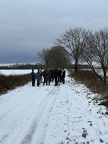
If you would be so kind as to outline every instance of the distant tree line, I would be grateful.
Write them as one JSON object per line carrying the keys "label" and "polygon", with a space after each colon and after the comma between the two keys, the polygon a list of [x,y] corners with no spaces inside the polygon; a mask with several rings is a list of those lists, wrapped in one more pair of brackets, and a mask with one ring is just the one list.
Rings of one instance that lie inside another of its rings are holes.
{"label": "distant tree line", "polygon": [[[40,63],[32,64],[26,63],[28,64],[17,64],[5,66],[0,66],[0,69],[44,69],[49,68],[47,67],[49,66],[44,63]],[[90,69],[89,65],[82,65],[80,64],[78,65],[79,69]],[[63,66],[68,69],[69,68],[74,69],[74,65],[73,64],[69,64],[69,66]],[[52,65],[49,67],[53,68],[57,67],[56,65],[55,67]],[[58,66],[59,67],[61,68],[61,65]]]}
{"label": "distant tree line", "polygon": [[46,68],[45,64],[41,63],[32,64],[26,63],[28,64],[18,64],[5,66],[0,66],[0,69],[42,69]]}

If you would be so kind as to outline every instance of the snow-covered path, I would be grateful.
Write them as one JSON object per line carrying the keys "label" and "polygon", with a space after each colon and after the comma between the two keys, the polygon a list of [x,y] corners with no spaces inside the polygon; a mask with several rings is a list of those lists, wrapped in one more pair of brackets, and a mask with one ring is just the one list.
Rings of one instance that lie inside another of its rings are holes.
{"label": "snow-covered path", "polygon": [[104,144],[108,144],[108,116],[105,114],[106,110],[104,106],[99,106],[95,103],[93,103],[92,99],[95,95],[92,94],[87,88],[80,84],[75,83],[73,79],[66,77],[66,83],[55,86],[52,82],[50,86],[42,86],[42,83],[39,88],[38,86],[32,87],[30,83],[22,87],[17,88],[4,95],[0,96],[0,144],[99,144],[103,143]]}

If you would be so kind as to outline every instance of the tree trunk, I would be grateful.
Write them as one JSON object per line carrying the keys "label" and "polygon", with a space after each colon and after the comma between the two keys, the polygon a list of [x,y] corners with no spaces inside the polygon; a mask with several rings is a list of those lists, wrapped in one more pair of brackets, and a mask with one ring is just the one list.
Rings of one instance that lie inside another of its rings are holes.
{"label": "tree trunk", "polygon": [[107,73],[107,68],[104,64],[104,61],[101,62],[101,67],[103,71],[103,80],[105,83],[107,78],[106,71]]}
{"label": "tree trunk", "polygon": [[104,81],[102,77],[98,74],[96,72],[93,67],[92,70],[97,77],[103,82]]}
{"label": "tree trunk", "polygon": [[104,82],[106,82],[106,77],[107,79],[106,73],[106,69],[103,69],[104,78]]}
{"label": "tree trunk", "polygon": [[76,59],[74,67],[75,68],[75,72],[79,71],[78,70],[78,61]]}

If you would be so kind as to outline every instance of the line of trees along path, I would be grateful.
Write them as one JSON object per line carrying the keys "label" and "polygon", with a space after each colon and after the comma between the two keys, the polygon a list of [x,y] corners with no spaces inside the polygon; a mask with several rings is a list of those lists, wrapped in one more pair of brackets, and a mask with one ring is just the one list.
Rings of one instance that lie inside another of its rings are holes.
{"label": "line of trees along path", "polygon": [[[74,61],[74,68],[76,73],[78,70],[78,66],[80,61],[81,62],[87,63],[94,73],[101,81],[106,82],[107,80],[108,62],[108,30],[107,28],[101,29],[97,31],[92,32],[94,31],[87,30],[83,28],[75,28],[67,30],[62,34],[61,34],[59,38],[56,38],[55,42],[54,42],[56,46],[55,46],[52,48],[47,49],[43,49],[39,54],[39,58],[40,56],[47,66],[51,66],[52,65],[55,67],[69,67],[70,62],[71,60]],[[96,65],[94,65],[94,62],[97,63],[98,67],[102,69],[103,73],[103,76],[99,75],[95,69]]]}

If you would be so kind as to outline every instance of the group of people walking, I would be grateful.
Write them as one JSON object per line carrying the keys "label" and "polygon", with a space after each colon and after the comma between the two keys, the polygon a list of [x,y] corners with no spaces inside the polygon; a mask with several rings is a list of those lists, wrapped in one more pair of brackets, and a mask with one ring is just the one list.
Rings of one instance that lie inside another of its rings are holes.
{"label": "group of people walking", "polygon": [[61,83],[63,83],[64,85],[65,81],[65,76],[66,72],[65,69],[59,69],[61,68],[57,69],[51,69],[53,68],[49,69],[49,68],[44,70],[38,69],[39,70],[35,73],[33,68],[31,73],[32,81],[32,86],[35,86],[35,80],[37,80],[37,86],[39,86],[41,82],[42,83],[44,84],[42,85],[50,85],[51,81],[52,82],[56,83],[54,85],[56,86]]}

